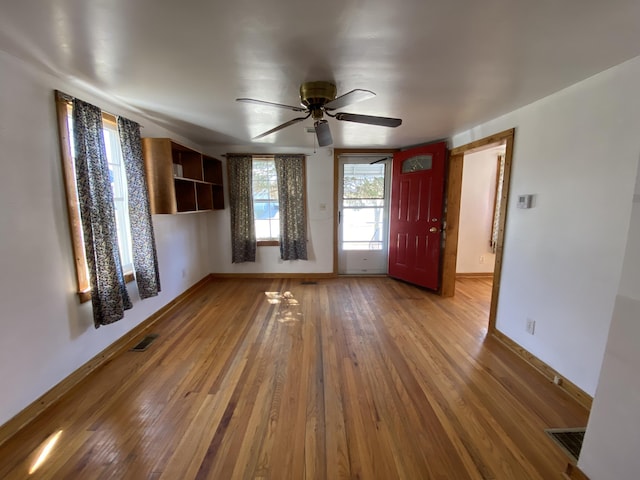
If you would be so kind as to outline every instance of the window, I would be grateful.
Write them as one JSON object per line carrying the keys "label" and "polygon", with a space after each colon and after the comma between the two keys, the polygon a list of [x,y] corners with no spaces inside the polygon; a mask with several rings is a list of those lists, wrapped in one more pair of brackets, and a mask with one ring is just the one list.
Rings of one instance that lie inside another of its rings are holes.
{"label": "window", "polygon": [[277,154],[273,155],[227,154],[227,158],[232,246],[232,263],[256,262],[256,246],[272,245],[280,247],[280,259],[285,260],[307,260],[306,189],[305,156],[301,154]]}
{"label": "window", "polygon": [[280,225],[277,177],[274,158],[266,158],[254,157],[252,161],[252,190],[253,204],[256,239],[259,245],[279,245]]}
{"label": "window", "polygon": [[[57,96],[56,101],[58,113],[59,130],[63,160],[67,201],[72,239],[76,264],[76,269],[78,284],[78,293],[82,303],[91,299],[89,276],[85,253],[75,174],[72,110],[71,104],[61,96]],[[129,282],[134,280],[129,220],[126,177],[118,133],[116,118],[103,112],[103,132],[113,194],[119,249],[125,280]]]}

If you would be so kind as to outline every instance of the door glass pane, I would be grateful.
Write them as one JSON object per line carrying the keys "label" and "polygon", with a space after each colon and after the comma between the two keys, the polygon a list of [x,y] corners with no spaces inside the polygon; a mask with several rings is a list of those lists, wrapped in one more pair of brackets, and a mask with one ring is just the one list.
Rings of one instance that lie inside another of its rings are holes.
{"label": "door glass pane", "polygon": [[345,208],[352,207],[357,208],[355,207],[360,207],[364,208],[369,207],[380,207],[384,206],[384,199],[361,199],[343,199],[343,205]]}
{"label": "door glass pane", "polygon": [[409,173],[418,171],[429,170],[432,168],[432,162],[433,158],[431,154],[425,155],[418,155],[407,159],[403,161],[401,169],[402,173]]}
{"label": "door glass pane", "polygon": [[351,163],[345,163],[343,169],[343,189],[342,212],[342,250],[383,250],[384,241],[385,171],[385,164]]}
{"label": "door glass pane", "polygon": [[343,198],[348,199],[384,199],[384,180],[385,164],[345,164],[343,178]]}
{"label": "door glass pane", "polygon": [[383,207],[377,207],[373,208],[343,208],[343,234],[342,238],[344,250],[377,250],[382,249],[384,229],[383,227],[384,213]]}

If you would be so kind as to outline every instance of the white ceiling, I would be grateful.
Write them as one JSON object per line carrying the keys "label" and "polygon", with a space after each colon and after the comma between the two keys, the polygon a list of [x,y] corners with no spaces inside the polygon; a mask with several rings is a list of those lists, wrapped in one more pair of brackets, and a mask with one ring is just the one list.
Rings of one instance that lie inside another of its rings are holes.
{"label": "white ceiling", "polygon": [[[200,144],[252,145],[251,137],[295,117],[296,112],[234,102],[236,97],[250,97],[297,106],[300,82],[329,79],[336,83],[339,95],[358,87],[375,91],[378,97],[342,109],[347,112],[403,118],[403,124],[395,129],[330,120],[335,147],[396,147],[413,145],[448,136],[508,112],[640,54],[640,1],[636,0],[230,0],[32,0],[4,1],[0,7],[0,49],[37,65],[58,76],[85,84],[116,98],[162,124]],[[304,131],[313,124],[310,119],[254,143],[278,146],[312,147],[314,136]]]}

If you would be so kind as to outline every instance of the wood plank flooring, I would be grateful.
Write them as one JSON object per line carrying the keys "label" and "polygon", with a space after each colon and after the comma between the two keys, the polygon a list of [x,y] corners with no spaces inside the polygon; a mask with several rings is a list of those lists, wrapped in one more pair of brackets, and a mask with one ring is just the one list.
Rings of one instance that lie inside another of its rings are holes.
{"label": "wood plank flooring", "polygon": [[[543,428],[586,426],[587,412],[492,338],[485,338],[491,286],[490,280],[468,278],[457,281],[456,297],[444,299],[418,288],[387,278],[337,278],[306,285],[301,280],[237,279],[212,280],[190,302],[156,325],[157,341],[145,352],[125,352],[106,364],[0,448],[0,478],[13,479],[363,479],[560,479],[568,458],[544,433]],[[31,476],[27,475],[44,439],[61,430],[60,439],[43,465]]]}

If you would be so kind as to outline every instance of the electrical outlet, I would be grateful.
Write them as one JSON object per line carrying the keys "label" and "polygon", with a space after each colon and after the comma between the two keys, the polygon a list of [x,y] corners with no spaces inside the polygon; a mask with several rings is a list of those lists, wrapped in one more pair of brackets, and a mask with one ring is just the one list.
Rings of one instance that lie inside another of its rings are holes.
{"label": "electrical outlet", "polygon": [[480,255],[482,256],[479,256],[479,264],[483,264],[485,263],[485,259],[484,255]]}
{"label": "electrical outlet", "polygon": [[531,319],[527,319],[526,328],[527,333],[534,335],[535,333],[535,320]]}

